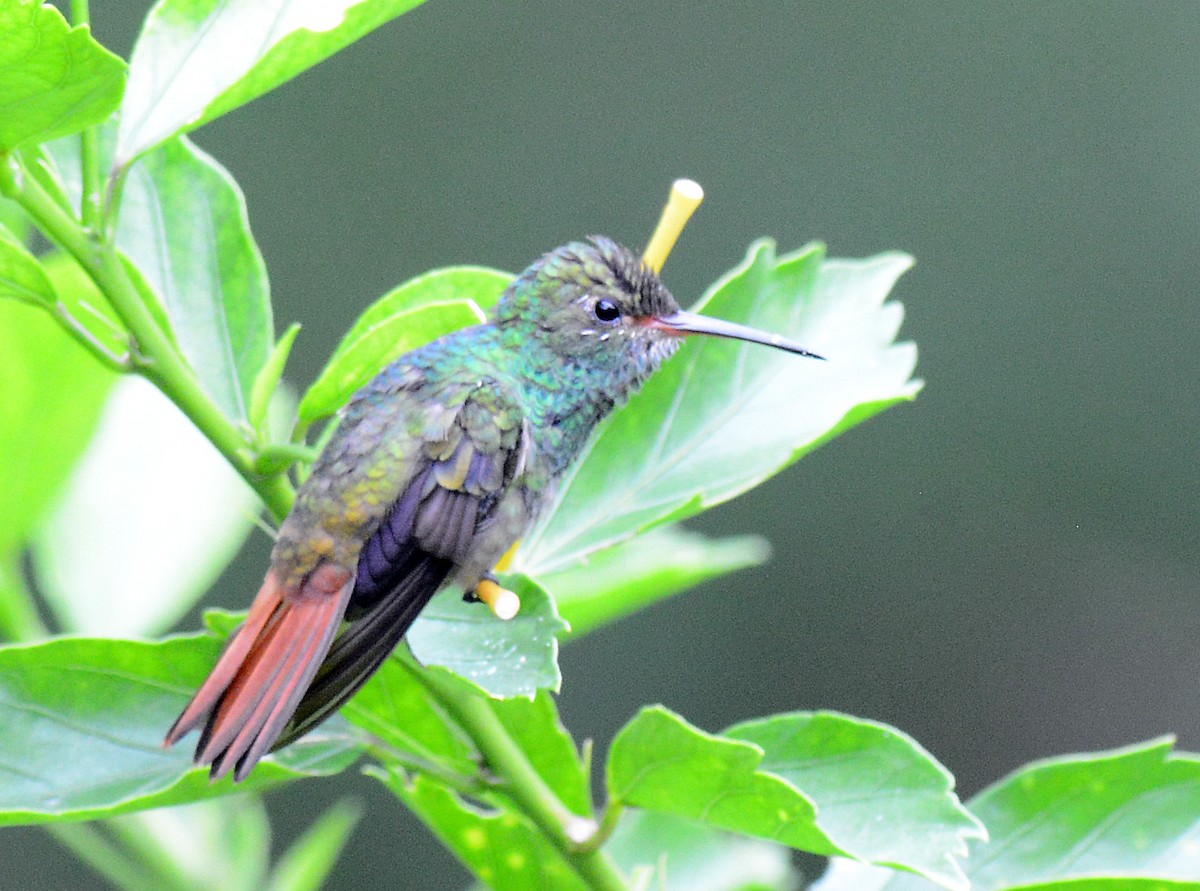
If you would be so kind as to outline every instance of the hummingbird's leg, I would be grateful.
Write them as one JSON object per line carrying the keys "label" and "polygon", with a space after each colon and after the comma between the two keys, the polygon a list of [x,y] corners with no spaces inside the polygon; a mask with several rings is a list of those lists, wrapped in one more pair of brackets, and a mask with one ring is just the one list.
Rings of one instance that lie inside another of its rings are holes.
{"label": "hummingbird's leg", "polygon": [[480,580],[472,590],[464,594],[464,599],[469,601],[481,601],[487,604],[498,618],[506,621],[515,617],[520,609],[520,599],[515,592],[501,587],[493,573],[489,572],[483,575]]}

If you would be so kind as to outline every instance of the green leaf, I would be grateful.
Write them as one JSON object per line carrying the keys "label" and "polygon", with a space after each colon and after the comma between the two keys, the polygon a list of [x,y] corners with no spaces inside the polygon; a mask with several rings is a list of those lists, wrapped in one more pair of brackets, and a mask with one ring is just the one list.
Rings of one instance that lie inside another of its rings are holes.
{"label": "green leaf", "polygon": [[187,742],[164,751],[162,736],[215,662],[221,647],[214,638],[202,635],[151,643],[105,639],[65,638],[35,644],[0,648],[0,763],[0,825],[95,818],[126,812],[201,800],[233,792],[264,788],[301,776],[327,775],[346,769],[359,754],[357,735],[347,733],[344,722],[331,723],[264,761],[244,783],[234,786],[230,780],[210,784],[206,771],[192,768]]}
{"label": "green leaf", "polygon": [[584,891],[588,888],[538,829],[519,813],[507,808],[486,808],[467,800],[438,781],[424,775],[409,776],[397,768],[378,768],[371,766],[365,772],[378,778],[429,826],[460,861],[493,891],[529,891],[532,887],[557,891]]}
{"label": "green leaf", "polygon": [[122,167],[146,150],[177,134],[194,128],[260,96],[418,4],[423,0],[333,0],[299,3],[288,0],[160,0],[150,12],[133,51],[128,88],[121,112],[118,162]]}
{"label": "green leaf", "polygon": [[34,562],[41,588],[63,626],[70,631],[118,636],[148,635],[163,632],[188,611],[218,577],[246,538],[259,505],[254,493],[191,422],[154,387],[140,378],[126,377],[112,394],[98,429],[57,506],[40,529],[34,543]]}
{"label": "green leaf", "polygon": [[[982,792],[970,802],[972,811],[988,826],[991,842],[973,844],[966,868],[974,891],[1103,891],[1141,887],[1152,888],[1200,888],[1200,850],[1194,842],[1200,830],[1200,755],[1172,752],[1172,740],[1162,739],[1114,751],[1058,757],[1030,763]],[[881,886],[889,891],[928,887],[898,875]],[[845,867],[840,888],[857,888],[853,869]]]}
{"label": "green leaf", "polygon": [[54,501],[95,429],[102,407],[116,377],[69,337],[44,309],[0,299],[0,405],[0,511],[0,555],[18,549]]}
{"label": "green leaf", "polygon": [[375,301],[358,319],[339,344],[325,368],[302,399],[299,412],[301,421],[308,424],[333,414],[345,404],[353,394],[395,358],[450,332],[485,320],[484,310],[495,303],[512,278],[509,274],[482,267],[450,267],[432,271],[402,284]]}
{"label": "green leaf", "polygon": [[909,379],[917,357],[914,345],[893,343],[904,313],[899,303],[884,301],[896,280],[912,263],[907,256],[892,253],[865,260],[824,260],[822,248],[812,247],[777,258],[772,243],[763,240],[752,246],[745,262],[712,287],[698,306],[708,314],[790,336],[829,359],[825,362],[804,359],[756,345],[696,337],[605,425],[561,488],[558,502],[519,550],[514,569],[538,576],[578,562],[583,556],[622,541],[654,525],[683,518],[752,488],[819,444],[894,403],[912,399],[921,385]]}
{"label": "green leaf", "polygon": [[71,28],[57,8],[31,0],[5,0],[0,3],[0,154],[26,143],[38,143],[83,130],[108,118],[117,109],[122,97],[126,67],[123,61],[96,42],[86,26]]}
{"label": "green leaf", "polygon": [[225,169],[185,139],[171,140],[130,169],[123,195],[116,241],[161,297],[179,345],[211,396],[229,416],[247,422],[252,388],[274,344],[267,272],[249,226],[243,194]]}
{"label": "green leaf", "polygon": [[299,838],[294,842],[273,870],[266,891],[319,891],[332,871],[344,847],[362,815],[361,808],[349,801],[341,801],[331,807]]}
{"label": "green leaf", "polygon": [[567,630],[567,624],[559,617],[550,596],[532,580],[519,576],[506,576],[500,581],[522,599],[520,614],[508,621],[499,620],[483,603],[465,603],[459,591],[449,589],[436,596],[421,614],[408,633],[407,638],[412,653],[421,664],[442,666],[471,681],[495,697],[532,697],[541,689],[559,690],[561,677],[557,662],[558,636]]}
{"label": "green leaf", "polygon": [[571,639],[707,580],[764,562],[771,552],[765,538],[749,535],[714,540],[677,526],[668,526],[656,529],[611,548],[596,552],[573,566],[544,575],[539,580],[552,595],[560,613],[570,626]]}
{"label": "green leaf", "polygon": [[[664,891],[792,891],[800,887],[800,878],[790,863],[790,852],[780,845],[716,830],[711,827],[662,814],[631,810],[624,814],[616,831],[604,848],[625,872],[634,876],[632,886]],[[647,876],[648,883],[637,885],[638,877]]]}
{"label": "green leaf", "polygon": [[37,259],[15,240],[0,236],[0,299],[13,299],[44,308],[53,306],[57,298],[55,290],[48,276]]}
{"label": "green leaf", "polygon": [[659,705],[645,709],[615,738],[608,761],[608,785],[613,798],[628,804],[775,841],[818,854],[847,856],[916,872],[949,889],[965,889],[969,886],[956,859],[966,854],[966,839],[983,836],[983,829],[956,800],[950,775],[910,738],[883,725],[830,713],[793,713],[735,726],[723,736],[706,735]]}

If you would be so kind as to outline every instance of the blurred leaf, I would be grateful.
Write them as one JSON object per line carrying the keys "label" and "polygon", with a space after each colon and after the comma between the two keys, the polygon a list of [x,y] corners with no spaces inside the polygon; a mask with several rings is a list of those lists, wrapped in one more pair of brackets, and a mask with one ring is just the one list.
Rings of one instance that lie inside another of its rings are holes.
{"label": "blurred leaf", "polygon": [[632,810],[624,814],[616,831],[605,847],[625,872],[650,871],[654,877],[645,887],[659,891],[793,891],[800,887],[800,877],[792,867],[790,851],[783,846],[714,829],[708,826],[661,814]]}
{"label": "blurred leaf", "polygon": [[771,549],[764,538],[750,535],[713,540],[678,526],[668,526],[652,530],[614,547],[594,553],[573,566],[544,575],[539,580],[553,596],[559,612],[570,625],[571,639],[707,580],[765,562]]}
{"label": "blurred leaf", "polygon": [[276,865],[266,886],[267,891],[318,891],[331,873],[349,838],[362,816],[361,808],[348,801],[340,801],[326,810],[317,821],[296,840]]}
{"label": "blurred leaf", "polygon": [[319,2],[295,2],[291,0],[160,0],[150,12],[133,51],[128,88],[122,109],[118,156],[120,166],[179,132],[193,129],[273,89],[390,20],[418,5],[423,0],[323,0]]}
{"label": "blurred leaf", "polygon": [[271,831],[267,813],[259,796],[245,793],[178,806],[160,808],[111,818],[107,825],[125,840],[129,847],[146,852],[155,864],[175,876],[179,887],[200,889],[211,888],[223,891],[261,891],[268,864]]}
{"label": "blurred leaf", "polygon": [[432,271],[402,284],[374,302],[358,319],[342,340],[324,369],[300,402],[300,420],[306,424],[334,414],[358,390],[394,359],[447,333],[485,321],[484,309],[495,303],[512,278],[509,274],[481,267],[450,267]]}
{"label": "blurred leaf", "polygon": [[370,766],[365,771],[378,778],[429,826],[460,861],[494,891],[528,891],[536,888],[557,891],[584,891],[588,888],[541,832],[517,812],[506,808],[485,808],[465,800],[462,796],[426,775],[409,776],[399,769]]}
{"label": "blurred leaf", "polygon": [[646,708],[618,734],[610,750],[608,769],[609,794],[624,803],[779,842],[820,855],[838,854],[915,871],[948,889],[969,887],[956,859],[966,854],[966,839],[983,835],[983,829],[953,796],[951,776],[909,737],[883,725],[831,713],[792,713],[734,726],[723,737],[703,733],[661,706]]}
{"label": "blurred leaf", "polygon": [[57,8],[31,0],[0,0],[0,154],[24,143],[40,143],[93,126],[108,118],[121,102],[126,69],[125,63],[94,40],[87,26],[71,28]]}
{"label": "blurred leaf", "polygon": [[249,227],[243,194],[225,169],[182,137],[165,144],[131,168],[124,190],[117,230],[117,243],[161,297],[178,343],[209,393],[228,416],[247,422],[251,389],[274,344],[269,288],[265,266]]}
{"label": "blurred leaf", "polygon": [[421,664],[447,667],[496,697],[533,696],[541,689],[558,690],[562,681],[557,661],[558,637],[568,626],[558,615],[551,599],[535,582],[520,576],[505,576],[501,582],[520,596],[522,604],[519,614],[510,621],[501,621],[483,603],[465,603],[459,591],[449,589],[436,596],[422,612],[406,636],[412,653]]}
{"label": "blurred leaf", "polygon": [[652,526],[686,517],[748,490],[821,443],[898,401],[911,400],[921,385],[910,378],[917,356],[912,344],[893,344],[904,312],[897,302],[884,303],[894,282],[912,263],[907,256],[892,253],[865,260],[824,260],[823,249],[812,247],[777,258],[771,241],[753,244],[745,261],[711,288],[697,307],[714,316],[785,334],[828,358],[825,362],[804,359],[757,345],[696,337],[606,424],[564,482],[557,503],[519,550],[514,569],[538,576],[572,565],[588,554],[620,542]]}
{"label": "blurred leaf", "polygon": [[[966,867],[973,891],[1124,891],[1128,889],[1200,889],[1200,849],[1195,842],[1200,829],[1200,755],[1173,752],[1169,738],[1108,752],[1058,757],[1030,763],[977,795],[970,803],[973,812],[987,825],[992,841],[973,843]],[[843,867],[827,891],[858,891],[857,876],[853,867]],[[920,891],[929,885],[898,875],[878,887],[891,891]]]}
{"label": "blurred leaf", "polygon": [[39,307],[53,306],[56,299],[54,288],[38,260],[15,240],[0,236],[0,299],[14,299]]}
{"label": "blurred leaf", "polygon": [[0,763],[0,825],[84,819],[201,800],[235,792],[265,788],[301,776],[326,775],[343,771],[360,753],[357,733],[348,733],[344,722],[332,722],[261,763],[247,780],[236,786],[228,779],[211,784],[206,770],[193,769],[188,741],[167,750],[162,749],[162,737],[214,663],[221,649],[218,640],[201,634],[153,643],[105,639],[65,638],[35,644],[0,648]]}
{"label": "blurred leaf", "polygon": [[35,566],[42,589],[64,627],[75,632],[121,636],[151,635],[168,629],[210,587],[245,540],[259,506],[253,492],[212,445],[168,399],[142,378],[124,377],[106,406],[98,431],[72,476],[63,498],[40,529],[34,544]]}
{"label": "blurred leaf", "polygon": [[0,299],[0,409],[0,502],[0,555],[19,548],[56,497],[95,429],[101,410],[116,376],[73,341],[44,309]]}

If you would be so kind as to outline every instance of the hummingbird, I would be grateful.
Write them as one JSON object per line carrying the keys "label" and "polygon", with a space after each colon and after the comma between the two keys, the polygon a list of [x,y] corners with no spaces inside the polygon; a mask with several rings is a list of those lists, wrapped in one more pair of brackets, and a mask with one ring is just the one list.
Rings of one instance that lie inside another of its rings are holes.
{"label": "hummingbird", "polygon": [[302,736],[342,706],[385,661],[433,595],[447,584],[472,592],[496,581],[491,570],[533,524],[598,424],[663,364],[689,335],[707,335],[757,343],[816,359],[823,358],[778,335],[683,311],[656,272],[639,255],[603,236],[559,247],[541,257],[510,284],[488,322],[446,335],[393,361],[351,399],[278,532],[268,572],[243,625],[236,631],[211,673],[166,735],[164,745],[172,745],[192,729],[201,728],[194,759],[216,779],[232,771],[240,782],[266,754]]}

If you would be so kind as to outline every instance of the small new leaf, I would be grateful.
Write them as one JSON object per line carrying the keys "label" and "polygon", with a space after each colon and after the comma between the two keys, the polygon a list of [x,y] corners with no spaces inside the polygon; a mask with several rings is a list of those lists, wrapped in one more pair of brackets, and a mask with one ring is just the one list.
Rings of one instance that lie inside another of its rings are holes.
{"label": "small new leaf", "polygon": [[249,420],[252,427],[264,441],[268,439],[270,432],[265,426],[269,407],[281,379],[294,342],[301,328],[300,323],[293,323],[279,339],[266,362],[255,379],[252,387],[249,411]]}

